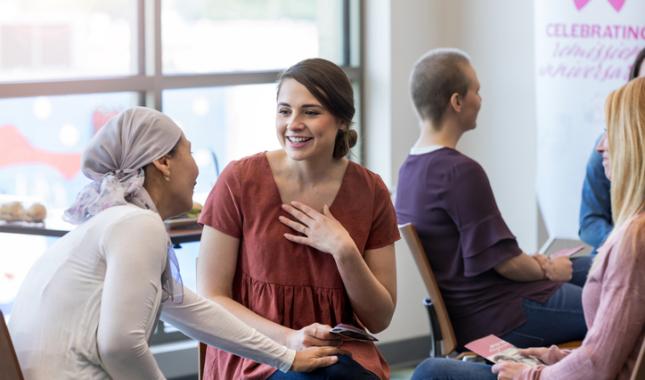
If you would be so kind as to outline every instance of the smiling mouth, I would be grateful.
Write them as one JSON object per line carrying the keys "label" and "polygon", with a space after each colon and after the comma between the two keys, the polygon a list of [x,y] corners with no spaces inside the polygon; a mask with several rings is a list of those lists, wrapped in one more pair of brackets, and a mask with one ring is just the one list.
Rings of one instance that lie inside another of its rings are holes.
{"label": "smiling mouth", "polygon": [[286,136],[286,138],[289,142],[297,144],[304,143],[309,141],[313,139],[310,137],[291,136]]}

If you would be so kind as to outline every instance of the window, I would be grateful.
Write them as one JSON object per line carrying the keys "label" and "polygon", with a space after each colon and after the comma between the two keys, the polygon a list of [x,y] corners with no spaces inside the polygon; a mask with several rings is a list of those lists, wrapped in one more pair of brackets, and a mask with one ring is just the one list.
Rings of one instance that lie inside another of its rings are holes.
{"label": "window", "polygon": [[342,65],[343,23],[343,2],[336,0],[268,0],[264,1],[246,0],[233,0],[215,1],[203,0],[181,1],[163,1],[162,7],[163,63],[164,73],[254,71],[283,69],[305,58],[317,55]]}
{"label": "window", "polygon": [[[161,110],[177,121],[193,144],[193,151],[200,170],[195,199],[203,202],[222,169],[232,160],[260,151],[278,148],[274,126],[276,79],[282,70],[304,58],[318,56],[334,61],[345,69],[357,90],[361,89],[361,70],[359,41],[361,0],[34,0],[26,1],[0,0],[0,199],[40,200],[56,215],[70,204],[78,190],[88,182],[80,171],[79,158],[85,144],[111,116],[128,107],[142,105]],[[5,234],[0,234],[0,309],[10,314],[12,300],[29,267],[55,239]],[[185,244],[177,251],[188,287],[195,288],[194,263],[199,244]],[[154,340],[158,342],[181,338],[162,324]],[[355,122],[360,132],[360,107]],[[354,158],[360,160],[360,149],[355,149]],[[357,106],[362,94],[356,90]]]}
{"label": "window", "polygon": [[89,77],[134,74],[136,69],[136,2],[129,0],[93,1],[38,0],[28,1],[0,0],[0,81],[7,81],[57,79],[73,77]]}
{"label": "window", "polygon": [[28,97],[20,98],[0,98],[0,193],[35,198],[55,209],[63,208],[72,203],[74,195],[88,182],[80,172],[80,155],[84,146],[94,134],[110,117],[127,108],[137,104],[137,93],[119,92],[115,93]]}
{"label": "window", "polygon": [[203,203],[215,182],[224,165],[232,160],[265,150],[278,149],[280,146],[275,135],[274,122],[275,105],[266,99],[275,99],[276,86],[272,83],[264,84],[166,90],[163,95],[163,110],[178,123],[191,141],[194,157],[200,169],[200,173],[195,190],[195,200]]}

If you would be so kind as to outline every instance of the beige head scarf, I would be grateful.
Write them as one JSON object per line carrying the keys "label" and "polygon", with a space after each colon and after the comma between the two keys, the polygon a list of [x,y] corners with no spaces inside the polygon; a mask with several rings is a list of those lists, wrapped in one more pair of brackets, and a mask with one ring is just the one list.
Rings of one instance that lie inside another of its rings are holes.
{"label": "beige head scarf", "polygon": [[[83,188],[70,208],[65,211],[64,219],[72,223],[79,224],[110,207],[131,204],[157,212],[155,205],[143,186],[145,177],[144,167],[153,161],[169,153],[181,139],[182,131],[169,117],[155,110],[143,107],[134,107],[119,114],[108,121],[91,140],[82,157],[82,171],[92,182]],[[183,287],[177,260],[168,238],[168,260],[162,279],[165,296],[175,302],[181,303],[183,299]]]}

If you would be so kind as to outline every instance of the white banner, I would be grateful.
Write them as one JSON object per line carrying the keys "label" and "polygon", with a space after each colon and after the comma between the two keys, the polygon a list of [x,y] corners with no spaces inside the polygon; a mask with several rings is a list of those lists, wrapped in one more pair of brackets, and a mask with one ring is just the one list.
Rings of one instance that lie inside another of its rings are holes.
{"label": "white banner", "polygon": [[580,196],[587,161],[596,139],[604,129],[604,103],[607,95],[627,81],[630,68],[637,54],[645,45],[645,0],[535,0],[537,133],[537,183],[538,201],[550,237],[577,239]]}

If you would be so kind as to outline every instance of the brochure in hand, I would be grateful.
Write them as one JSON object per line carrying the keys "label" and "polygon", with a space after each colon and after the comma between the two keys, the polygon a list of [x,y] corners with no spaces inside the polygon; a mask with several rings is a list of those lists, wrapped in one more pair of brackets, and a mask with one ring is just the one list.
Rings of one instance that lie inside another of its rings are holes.
{"label": "brochure in hand", "polygon": [[369,341],[374,342],[379,340],[365,331],[364,330],[351,325],[341,323],[332,328],[330,332],[334,334],[340,335],[343,339],[348,340]]}
{"label": "brochure in hand", "polygon": [[533,367],[543,364],[537,358],[521,355],[516,347],[510,343],[494,335],[489,335],[487,336],[473,341],[465,345],[466,348],[494,363],[501,361],[511,361],[524,364]]}

